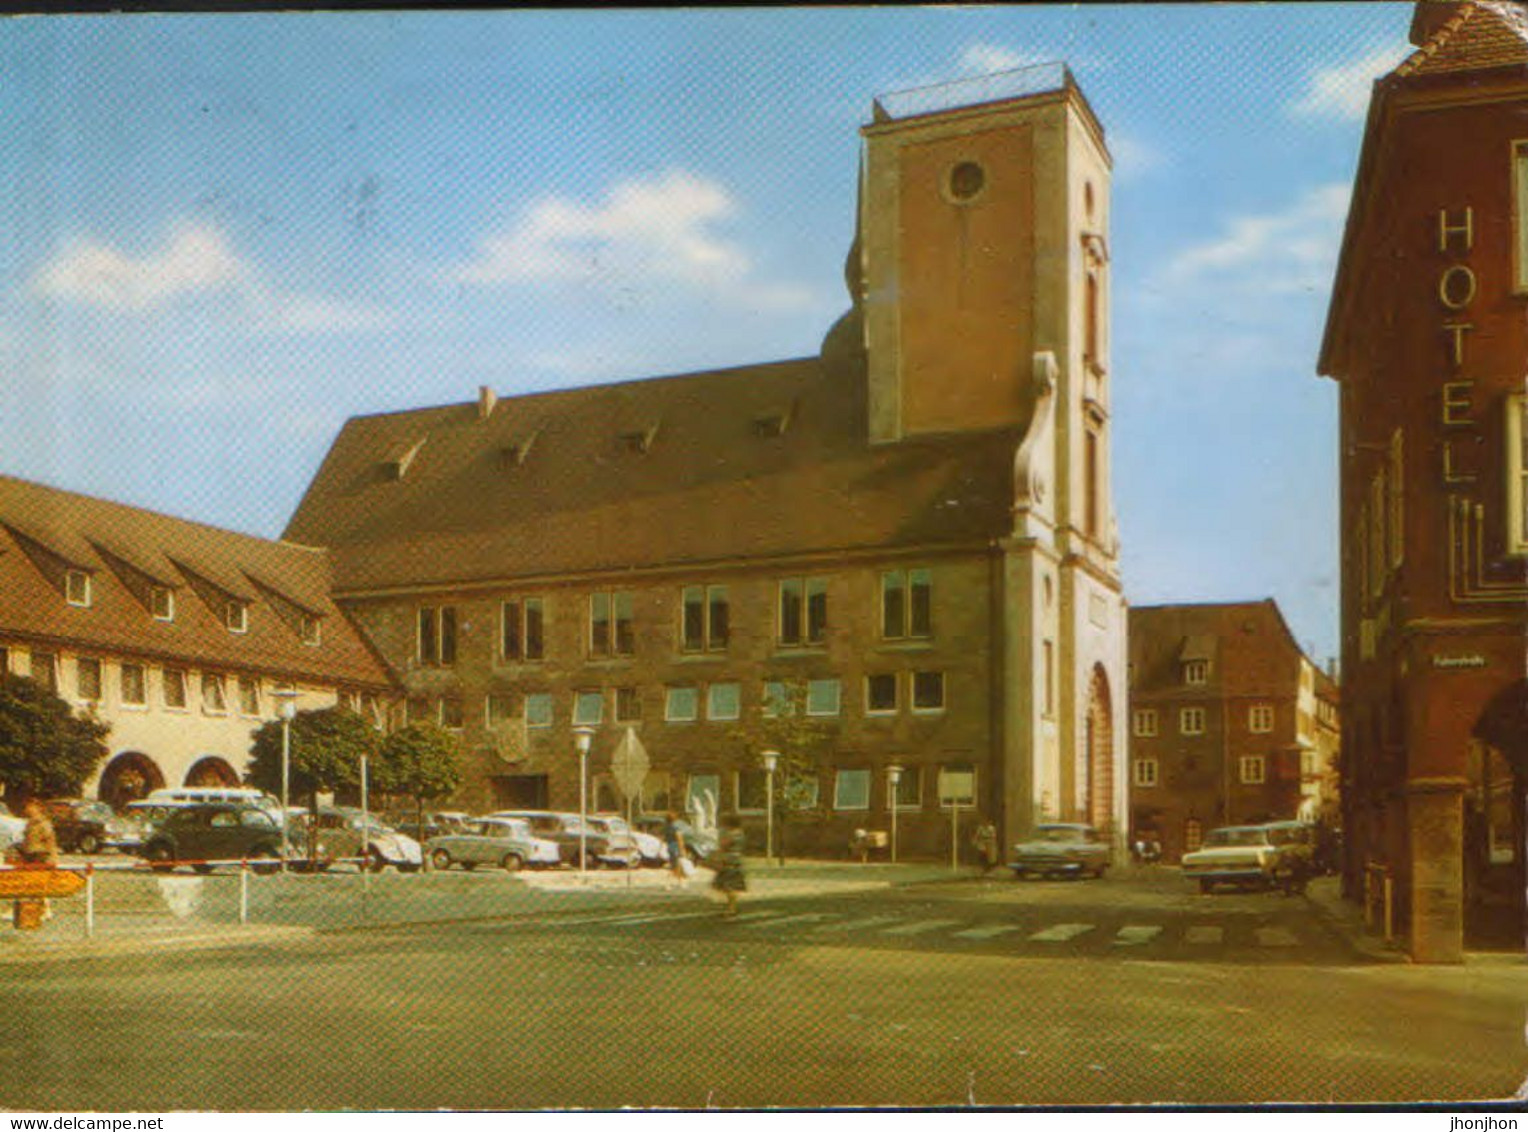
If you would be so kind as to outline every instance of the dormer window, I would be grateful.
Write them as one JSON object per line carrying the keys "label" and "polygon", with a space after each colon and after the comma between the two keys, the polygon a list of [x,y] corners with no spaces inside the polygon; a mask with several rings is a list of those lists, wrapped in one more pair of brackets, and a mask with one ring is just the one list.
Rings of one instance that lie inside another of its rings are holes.
{"label": "dormer window", "polygon": [[1188,685],[1205,685],[1208,680],[1209,664],[1208,660],[1189,660],[1184,662],[1183,667],[1184,683]]}
{"label": "dormer window", "polygon": [[173,590],[167,587],[155,585],[150,588],[149,603],[152,616],[157,620],[169,622],[174,620],[175,614],[175,596]]}
{"label": "dormer window", "polygon": [[537,429],[521,438],[500,448],[499,455],[501,466],[507,469],[520,466],[524,464],[541,430]]}
{"label": "dormer window", "polygon": [[401,442],[388,449],[382,460],[382,471],[385,478],[393,480],[402,480],[407,474],[424,442],[424,437],[415,440]]}
{"label": "dormer window", "polygon": [[248,604],[240,601],[231,600],[225,603],[224,619],[226,627],[233,633],[246,633],[248,629]]}
{"label": "dormer window", "polygon": [[64,586],[66,601],[70,606],[89,607],[92,603],[92,579],[87,571],[72,568],[65,571]]}
{"label": "dormer window", "polygon": [[302,614],[300,618],[299,627],[301,638],[305,645],[316,646],[321,643],[321,619],[313,614]]}
{"label": "dormer window", "polygon": [[656,423],[640,429],[623,432],[619,435],[619,440],[623,449],[640,454],[646,454],[651,448],[658,431],[658,426]]}

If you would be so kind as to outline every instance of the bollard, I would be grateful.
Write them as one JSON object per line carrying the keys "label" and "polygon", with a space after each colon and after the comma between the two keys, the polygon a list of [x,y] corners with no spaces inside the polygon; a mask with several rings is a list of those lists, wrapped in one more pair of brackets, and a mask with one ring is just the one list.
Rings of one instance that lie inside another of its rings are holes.
{"label": "bollard", "polygon": [[87,938],[93,938],[95,926],[94,919],[94,864],[86,864],[85,875],[86,884],[85,933]]}

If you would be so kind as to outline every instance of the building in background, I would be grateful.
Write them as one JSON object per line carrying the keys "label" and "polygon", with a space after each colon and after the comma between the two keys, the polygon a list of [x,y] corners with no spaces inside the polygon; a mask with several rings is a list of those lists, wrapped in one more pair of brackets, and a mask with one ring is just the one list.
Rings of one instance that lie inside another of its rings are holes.
{"label": "building in background", "polygon": [[600,780],[627,729],[638,734],[652,761],[643,806],[660,809],[706,797],[762,820],[765,776],[749,741],[786,686],[803,689],[805,712],[834,733],[831,747],[799,784],[798,801],[817,812],[808,849],[841,853],[854,829],[889,826],[892,766],[902,768],[894,799],[904,852],[948,852],[951,808],[991,815],[1010,839],[1043,818],[1083,819],[1122,835],[1126,788],[1123,752],[1125,620],[1109,474],[1111,379],[1108,363],[1110,161],[1100,126],[1066,69],[1056,64],[883,98],[864,130],[858,228],[846,271],[853,304],[813,357],[756,366],[501,399],[485,388],[475,402],[356,418],[345,425],[287,528],[287,538],[331,549],[337,598],[405,682],[410,712],[461,731],[468,754],[466,806],[578,806],[580,786],[573,727],[596,727],[590,766]]}
{"label": "building in background", "polygon": [[1257,602],[1144,606],[1130,609],[1130,705],[1131,839],[1156,837],[1168,862],[1198,847],[1204,833],[1213,827],[1296,819],[1336,826],[1339,822],[1333,784],[1339,734],[1336,682],[1302,653],[1272,598]]}
{"label": "building in background", "polygon": [[245,772],[253,730],[277,715],[273,689],[292,688],[302,709],[330,706],[341,698],[381,720],[395,688],[384,665],[329,596],[330,574],[326,555],[313,549],[243,535],[8,477],[0,477],[0,671],[40,680],[71,705],[110,724],[109,755],[86,792],[118,805],[164,785],[237,785]]}
{"label": "building in background", "polygon": [[1410,33],[1417,50],[1375,86],[1318,370],[1341,385],[1343,779],[1349,895],[1359,897],[1390,880],[1397,928],[1417,960],[1458,961],[1468,938],[1522,946],[1526,783],[1528,779],[1528,683],[1524,679],[1528,600],[1528,474],[1524,390],[1528,341],[1528,11],[1521,3],[1419,3]]}

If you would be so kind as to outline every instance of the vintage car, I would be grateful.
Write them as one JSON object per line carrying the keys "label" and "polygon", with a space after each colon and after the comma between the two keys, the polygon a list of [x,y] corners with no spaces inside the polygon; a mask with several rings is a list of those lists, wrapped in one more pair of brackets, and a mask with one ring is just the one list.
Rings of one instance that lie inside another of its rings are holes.
{"label": "vintage car", "polygon": [[[697,865],[702,864],[714,854],[717,848],[717,840],[714,835],[697,831],[692,824],[681,818],[676,821],[677,829],[683,841],[685,855]],[[634,823],[636,830],[663,841],[667,819],[663,814],[649,814],[637,818]],[[665,845],[665,860],[667,855],[667,850]]]}
{"label": "vintage car", "polygon": [[0,803],[0,852],[4,852],[19,844],[23,838],[27,823],[24,819],[12,815],[4,803]]}
{"label": "vintage car", "polygon": [[610,814],[597,814],[590,817],[591,825],[613,839],[629,838],[635,846],[639,856],[638,865],[657,867],[669,864],[668,850],[661,837],[632,828],[622,816]]}
{"label": "vintage car", "polygon": [[525,819],[534,835],[554,841],[558,845],[562,862],[579,868],[581,853],[586,855],[588,866],[635,867],[640,863],[640,853],[629,833],[618,834],[598,829],[592,820],[586,824],[581,821],[579,814],[550,811],[518,810],[498,812],[488,816],[493,818],[508,817]]}
{"label": "vintage car", "polygon": [[125,836],[130,836],[129,827],[119,819],[110,806],[103,801],[84,799],[53,799],[42,802],[45,811],[52,824],[60,851],[67,853],[95,854],[105,848],[123,846]]}
{"label": "vintage car", "polygon": [[282,831],[276,819],[267,809],[257,805],[224,803],[189,806],[177,810],[166,818],[143,844],[140,853],[155,870],[167,871],[181,864],[191,864],[198,872],[210,872],[217,864],[234,865],[247,861],[258,871],[273,871],[281,866]]}
{"label": "vintage car", "polygon": [[509,871],[517,871],[523,867],[548,867],[560,864],[561,856],[557,842],[534,836],[527,820],[507,817],[491,817],[474,822],[464,831],[441,834],[426,841],[425,850],[434,870],[444,871],[456,864],[469,871],[480,865],[496,866]]}
{"label": "vintage car", "polygon": [[1296,822],[1280,822],[1267,824],[1225,827],[1209,830],[1200,849],[1182,856],[1181,867],[1185,878],[1195,881],[1201,892],[1209,893],[1217,884],[1245,888],[1268,888],[1279,886],[1289,890],[1301,890],[1312,871],[1313,834],[1308,824]]}
{"label": "vintage car", "polygon": [[423,866],[423,850],[418,841],[387,826],[374,815],[355,807],[341,806],[321,806],[314,815],[300,815],[293,819],[290,837],[294,866],[321,872],[340,860],[361,865],[375,872],[391,865],[403,872],[415,872]]}
{"label": "vintage car", "polygon": [[1013,846],[1009,867],[1018,879],[1030,875],[1047,876],[1102,877],[1111,862],[1111,850],[1092,826],[1078,823],[1048,823],[1037,826],[1031,838]]}

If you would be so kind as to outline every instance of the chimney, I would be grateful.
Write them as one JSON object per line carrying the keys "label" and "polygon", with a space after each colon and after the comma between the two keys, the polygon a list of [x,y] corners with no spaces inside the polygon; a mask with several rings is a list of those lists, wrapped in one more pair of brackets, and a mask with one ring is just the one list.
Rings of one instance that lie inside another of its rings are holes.
{"label": "chimney", "polygon": [[1452,0],[1419,0],[1414,11],[1409,37],[1412,44],[1420,48],[1449,20],[1458,14],[1463,5]]}
{"label": "chimney", "polygon": [[486,419],[492,414],[497,402],[497,397],[494,391],[488,386],[480,386],[478,393],[478,419]]}

